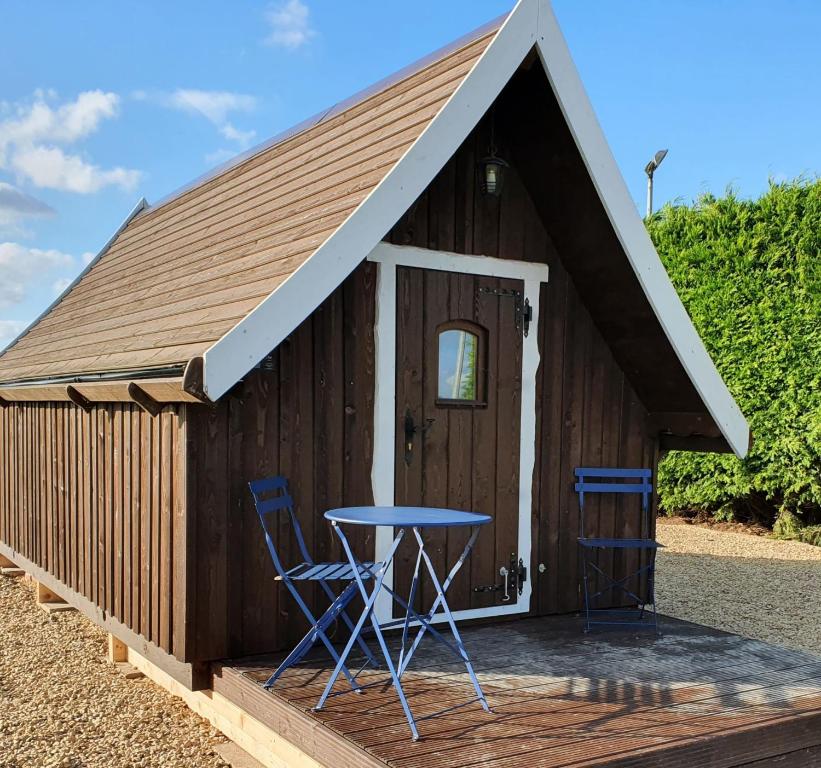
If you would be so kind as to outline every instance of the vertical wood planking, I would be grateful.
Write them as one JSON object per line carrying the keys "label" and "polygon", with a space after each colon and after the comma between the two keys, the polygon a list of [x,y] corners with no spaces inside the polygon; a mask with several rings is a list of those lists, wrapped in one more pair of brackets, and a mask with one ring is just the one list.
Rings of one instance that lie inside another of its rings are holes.
{"label": "vertical wood planking", "polygon": [[122,454],[123,442],[123,417],[122,409],[118,408],[112,413],[112,485],[113,497],[112,514],[113,518],[111,552],[111,558],[113,570],[112,586],[113,592],[113,614],[122,621],[123,615],[122,592],[123,546],[123,458]]}
{"label": "vertical wood planking", "polygon": [[171,534],[173,542],[172,551],[172,582],[171,589],[172,623],[171,630],[172,636],[171,651],[179,659],[186,659],[190,649],[188,642],[189,603],[188,586],[194,584],[190,568],[192,560],[189,554],[192,548],[190,536],[193,532],[190,527],[187,509],[187,406],[181,403],[177,408],[177,429],[172,429],[173,451],[171,465],[173,473],[172,520]]}
{"label": "vertical wood planking", "polygon": [[[403,426],[406,413],[409,409],[415,422],[421,424],[424,418],[422,410],[425,361],[423,353],[424,344],[423,321],[424,286],[422,270],[400,267],[397,271],[397,328],[402,327],[408,329],[404,334],[398,334],[396,353],[396,437],[395,452],[396,472],[395,502],[400,505],[412,504],[423,495],[422,468],[425,454],[422,439],[414,440],[413,455],[410,465],[405,465],[405,438]],[[395,585],[402,594],[408,594],[410,583],[408,575],[412,570],[411,560],[414,554],[412,546],[401,546],[395,558],[394,577]]]}
{"label": "vertical wood planking", "polygon": [[[87,412],[70,402],[12,403],[0,411],[0,539],[71,588],[169,652],[178,629],[185,636],[185,623],[175,614],[175,600],[180,599],[185,610],[183,582],[174,581],[175,547],[185,544],[185,536],[174,536],[183,524],[175,525],[175,516],[184,517],[185,460],[183,419],[178,406],[166,406],[156,420],[128,403],[99,404]],[[141,514],[142,495],[151,502],[145,515]]]}
{"label": "vertical wood planking", "polygon": [[159,415],[155,418],[161,430],[159,470],[161,488],[160,492],[159,553],[159,572],[154,572],[159,584],[159,611],[158,640],[154,641],[163,648],[171,648],[172,588],[172,563],[173,473],[173,432],[176,419],[175,406],[171,405],[164,407]]}
{"label": "vertical wood planking", "polygon": [[150,423],[152,448],[151,453],[152,482],[150,515],[151,523],[150,550],[150,558],[151,566],[149,570],[150,606],[149,639],[155,643],[159,644],[160,624],[160,598],[161,594],[160,577],[162,564],[160,560],[161,528],[161,493],[163,478],[161,470],[162,434],[162,423],[161,416],[148,419]]}
{"label": "vertical wood planking", "polygon": [[[188,554],[195,591],[189,590],[188,658],[205,659],[244,655],[288,647],[305,626],[292,598],[280,599],[273,579],[275,575],[247,486],[250,479],[280,473],[288,476],[308,545],[317,560],[322,553],[338,559],[339,551],[322,513],[330,507],[372,503],[370,480],[373,419],[373,325],[375,305],[375,268],[369,264],[361,265],[306,323],[274,352],[272,365],[251,371],[235,389],[213,407],[186,406],[187,456],[187,508],[194,543]],[[282,558],[292,565],[298,560],[289,524],[282,524],[275,535]],[[363,559],[373,556],[373,535],[352,530],[352,545]],[[324,610],[328,599],[305,590],[305,596],[318,611]]]}
{"label": "vertical wood planking", "polygon": [[[496,450],[499,423],[496,419],[500,345],[499,324],[500,302],[495,296],[477,294],[474,320],[487,330],[486,371],[486,386],[487,408],[477,411],[474,416],[474,433],[472,507],[473,511],[497,517]],[[485,528],[479,535],[466,571],[469,576],[469,587],[496,583],[496,550],[494,537],[487,535],[490,529]],[[494,593],[471,593],[470,607],[478,608],[494,605],[499,597]],[[496,290],[499,286],[499,280],[487,278],[477,282],[477,288],[483,286]]]}

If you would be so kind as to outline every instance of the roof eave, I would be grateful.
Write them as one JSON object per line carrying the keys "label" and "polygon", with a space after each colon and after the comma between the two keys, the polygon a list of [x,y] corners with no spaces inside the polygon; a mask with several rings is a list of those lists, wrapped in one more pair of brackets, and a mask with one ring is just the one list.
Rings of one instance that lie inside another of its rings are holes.
{"label": "roof eave", "polygon": [[55,308],[104,255],[131,221],[140,213],[149,207],[146,197],[142,197],[132,209],[112,235],[94,257],[48,307],[44,310],[19,334],[0,352],[0,358],[26,335],[47,315]]}

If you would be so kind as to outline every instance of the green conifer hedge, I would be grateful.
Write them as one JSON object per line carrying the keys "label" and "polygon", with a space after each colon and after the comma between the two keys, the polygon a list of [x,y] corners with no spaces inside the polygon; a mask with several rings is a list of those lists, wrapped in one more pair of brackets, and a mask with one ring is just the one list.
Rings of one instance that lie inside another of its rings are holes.
{"label": "green conifer hedge", "polygon": [[812,539],[819,536],[819,527],[801,529],[821,522],[821,180],[799,180],[788,183],[772,183],[760,200],[742,200],[731,191],[720,199],[706,194],[692,205],[667,205],[647,221],[648,229],[675,286],[717,366],[749,422],[754,439],[749,455],[742,462],[729,455],[671,452],[661,464],[658,478],[661,507],[665,512],[704,511],[725,519],[751,519],[776,525],[776,533]]}

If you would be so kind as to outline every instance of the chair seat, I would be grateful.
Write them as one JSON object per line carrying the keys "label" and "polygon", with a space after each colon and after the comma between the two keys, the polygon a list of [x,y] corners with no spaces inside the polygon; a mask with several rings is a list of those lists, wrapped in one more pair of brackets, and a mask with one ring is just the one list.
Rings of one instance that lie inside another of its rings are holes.
{"label": "chair seat", "polygon": [[578,541],[581,546],[588,548],[638,549],[656,549],[663,548],[663,545],[652,539],[634,539],[612,538],[579,538]]}
{"label": "chair seat", "polygon": [[[301,563],[287,572],[287,576],[294,581],[350,581],[354,579],[354,572],[352,566],[346,562],[332,562],[328,563]],[[366,562],[358,565],[359,576],[364,579],[370,578],[371,574],[368,569],[375,570],[374,565],[378,567],[379,563]],[[275,580],[281,580],[281,576],[277,576]]]}

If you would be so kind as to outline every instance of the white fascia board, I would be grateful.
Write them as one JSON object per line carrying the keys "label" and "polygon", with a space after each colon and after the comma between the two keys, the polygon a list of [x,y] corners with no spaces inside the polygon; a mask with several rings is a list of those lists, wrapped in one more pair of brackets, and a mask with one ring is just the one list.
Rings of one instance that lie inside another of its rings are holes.
{"label": "white fascia board", "polygon": [[504,87],[536,42],[540,0],[520,0],[466,77],[422,133],[384,178],[348,218],[305,263],[242,320],[204,353],[204,389],[210,400],[215,401],[279,344],[331,294],[369,253],[424,190],[459,147]]}
{"label": "white fascia board", "polygon": [[47,308],[42,312],[11,342],[0,352],[0,356],[10,349],[59,304],[62,300],[80,281],[104,255],[131,221],[135,217],[145,209],[149,207],[147,200],[143,196],[133,208],[113,234],[93,258]]}
{"label": "white fascia board", "polygon": [[642,221],[601,129],[550,5],[546,0],[541,0],[537,49],[543,66],[571,132],[615,232],[651,306],[676,354],[718,427],[737,456],[742,459],[749,449],[749,428],[746,420],[717,370],[671,282]]}

